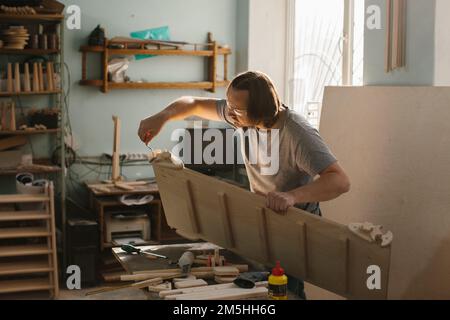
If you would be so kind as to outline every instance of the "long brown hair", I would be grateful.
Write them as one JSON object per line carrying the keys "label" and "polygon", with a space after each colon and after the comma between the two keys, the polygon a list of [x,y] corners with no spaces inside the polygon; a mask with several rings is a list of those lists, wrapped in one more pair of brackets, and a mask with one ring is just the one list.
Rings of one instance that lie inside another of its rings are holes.
{"label": "long brown hair", "polygon": [[279,96],[271,79],[264,73],[257,71],[248,71],[243,73],[242,73],[235,77],[230,84],[230,87],[236,90],[247,90],[249,93],[249,99],[247,109],[247,119],[254,125],[262,123],[267,129],[273,126],[277,120],[282,105]]}

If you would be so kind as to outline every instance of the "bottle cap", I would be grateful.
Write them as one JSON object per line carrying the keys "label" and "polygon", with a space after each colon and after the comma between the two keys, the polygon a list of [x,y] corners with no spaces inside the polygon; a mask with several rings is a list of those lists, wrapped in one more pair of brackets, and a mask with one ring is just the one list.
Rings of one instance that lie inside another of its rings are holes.
{"label": "bottle cap", "polygon": [[277,261],[276,264],[276,268],[275,266],[272,270],[272,275],[277,276],[283,276],[284,274],[284,270],[280,265],[280,261]]}

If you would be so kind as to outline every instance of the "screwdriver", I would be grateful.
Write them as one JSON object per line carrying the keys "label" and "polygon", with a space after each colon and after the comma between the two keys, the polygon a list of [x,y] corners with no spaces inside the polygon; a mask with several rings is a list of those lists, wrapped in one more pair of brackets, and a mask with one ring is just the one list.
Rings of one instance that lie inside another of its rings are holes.
{"label": "screwdriver", "polygon": [[145,254],[161,258],[166,259],[167,259],[167,257],[162,255],[142,251],[141,249],[129,244],[125,244],[127,245],[122,245],[121,248],[124,251],[128,254],[136,253],[139,254]]}

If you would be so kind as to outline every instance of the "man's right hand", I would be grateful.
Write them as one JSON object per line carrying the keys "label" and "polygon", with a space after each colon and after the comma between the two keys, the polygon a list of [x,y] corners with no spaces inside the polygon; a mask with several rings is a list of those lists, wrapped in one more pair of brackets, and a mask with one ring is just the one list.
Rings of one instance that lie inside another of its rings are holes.
{"label": "man's right hand", "polygon": [[164,125],[168,120],[164,112],[162,112],[155,115],[145,119],[140,122],[138,133],[139,138],[147,145],[161,130]]}

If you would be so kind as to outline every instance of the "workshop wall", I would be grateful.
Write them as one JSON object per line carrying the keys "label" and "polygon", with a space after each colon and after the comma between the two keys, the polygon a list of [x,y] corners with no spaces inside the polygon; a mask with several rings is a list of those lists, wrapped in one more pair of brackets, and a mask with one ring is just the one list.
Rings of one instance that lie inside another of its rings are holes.
{"label": "workshop wall", "polygon": [[[94,1],[82,0],[63,1],[65,5],[76,4],[81,8],[81,30],[65,30],[65,59],[70,70],[70,118],[74,136],[79,147],[77,154],[84,156],[98,156],[103,153],[111,153],[113,141],[113,123],[111,117],[114,113],[122,119],[121,153],[147,153],[148,149],[141,143],[137,135],[138,126],[141,119],[149,115],[159,112],[175,99],[184,95],[224,97],[225,91],[221,87],[215,95],[202,90],[118,90],[103,94],[96,88],[79,86],[78,82],[81,78],[81,55],[78,50],[80,46],[87,43],[87,38],[92,30],[99,24],[106,29],[107,37],[120,36],[129,36],[129,32],[169,25],[171,40],[205,43],[208,31],[212,32],[215,40],[222,44],[227,44],[234,50],[229,62],[229,77],[234,76],[236,60],[236,32],[237,0],[222,0],[218,1],[200,0],[187,1],[179,0],[144,0],[122,1],[98,0]],[[199,81],[205,79],[206,69],[206,60],[198,57],[155,57],[132,62],[127,73],[134,80],[144,79],[150,81]],[[169,123],[151,144],[154,149],[162,148],[170,149],[175,143],[170,140],[170,135],[175,128],[182,128],[186,126],[186,122]],[[138,167],[125,167],[122,174],[130,179],[136,179],[153,176],[152,168],[146,165]],[[74,166],[72,178],[97,179],[100,168],[94,168],[96,172],[83,176],[90,170],[86,167]],[[89,60],[88,74],[97,75],[101,65],[95,64],[95,60]],[[76,182],[69,181],[69,189],[77,187]],[[219,77],[223,76],[223,68],[219,67],[218,71]],[[107,173],[109,168],[101,168],[102,172]]]}
{"label": "workshop wall", "polygon": [[365,0],[366,11],[370,5],[378,5],[381,9],[381,14],[382,28],[379,30],[371,30],[365,29],[364,68],[364,85],[433,85],[434,81],[434,55],[435,45],[434,41],[435,15],[435,0],[407,0],[407,24],[406,28],[407,38],[406,61],[407,67],[403,70],[397,70],[388,74],[384,71],[385,59],[385,27],[386,11],[385,0]]}

